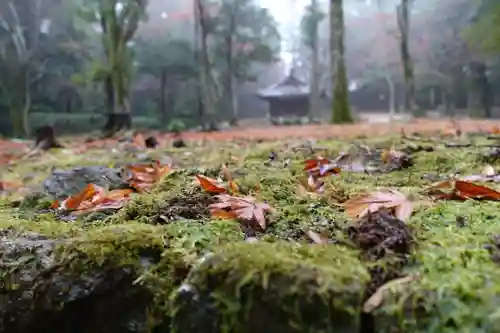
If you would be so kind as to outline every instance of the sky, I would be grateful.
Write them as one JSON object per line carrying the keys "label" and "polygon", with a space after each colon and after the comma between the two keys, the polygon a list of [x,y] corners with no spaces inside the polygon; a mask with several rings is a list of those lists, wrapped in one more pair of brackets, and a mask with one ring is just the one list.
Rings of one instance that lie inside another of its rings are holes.
{"label": "sky", "polygon": [[304,7],[311,1],[309,0],[258,0],[261,6],[269,9],[269,10],[279,24],[280,26],[280,32],[284,40],[282,47],[281,57],[289,68],[291,66],[292,58],[292,54],[289,52],[292,45],[290,45],[290,33],[297,33],[300,28],[300,21]]}

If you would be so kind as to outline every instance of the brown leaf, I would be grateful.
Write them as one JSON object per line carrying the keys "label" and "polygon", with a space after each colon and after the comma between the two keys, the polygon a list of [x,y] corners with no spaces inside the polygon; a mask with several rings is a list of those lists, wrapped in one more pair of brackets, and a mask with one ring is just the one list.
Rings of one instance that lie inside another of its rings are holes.
{"label": "brown leaf", "polygon": [[490,188],[463,180],[451,179],[453,180],[446,180],[432,185],[423,191],[435,199],[446,199],[450,200],[455,199],[463,200],[472,199],[478,199],[496,201],[500,201],[500,192]]}
{"label": "brown leaf", "polygon": [[352,218],[356,217],[360,218],[370,213],[372,213],[384,208],[394,211],[397,218],[403,221],[407,220],[412,214],[414,206],[412,201],[408,199],[405,195],[398,191],[390,188],[389,190],[377,191],[360,195],[350,199],[338,205],[344,207],[347,215]]}
{"label": "brown leaf", "polygon": [[235,218],[241,222],[245,222],[251,226],[261,230],[265,230],[266,224],[265,213],[271,211],[272,209],[268,204],[258,202],[252,197],[238,197],[222,194],[215,197],[219,202],[210,205],[209,208],[212,215],[216,217]]}
{"label": "brown leaf", "polygon": [[414,275],[410,275],[404,277],[392,280],[388,282],[383,285],[364,303],[363,308],[363,312],[370,313],[377,308],[382,304],[387,291],[397,289],[401,289],[407,284],[416,280],[418,276]]}

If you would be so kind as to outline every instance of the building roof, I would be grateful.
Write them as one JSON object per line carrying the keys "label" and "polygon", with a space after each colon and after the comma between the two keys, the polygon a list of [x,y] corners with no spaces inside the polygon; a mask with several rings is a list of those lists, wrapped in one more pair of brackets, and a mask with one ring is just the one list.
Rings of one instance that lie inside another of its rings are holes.
{"label": "building roof", "polygon": [[294,69],[292,69],[288,75],[280,82],[269,87],[258,91],[258,96],[264,99],[280,98],[285,97],[305,97],[309,96],[310,92],[309,86],[304,82],[296,78]]}

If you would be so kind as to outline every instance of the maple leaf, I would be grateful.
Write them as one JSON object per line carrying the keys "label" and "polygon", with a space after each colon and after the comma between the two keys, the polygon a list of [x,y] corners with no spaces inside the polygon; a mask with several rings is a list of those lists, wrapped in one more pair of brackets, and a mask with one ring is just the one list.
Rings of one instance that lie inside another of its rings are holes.
{"label": "maple leaf", "polygon": [[500,201],[500,192],[490,188],[472,183],[468,181],[455,179],[454,178],[436,183],[425,189],[423,192],[436,199],[459,200],[475,199],[482,200]]}
{"label": "maple leaf", "polygon": [[91,212],[109,209],[120,209],[130,199],[132,194],[134,191],[131,189],[119,189],[111,191],[106,191],[105,189],[94,184],[88,184],[82,191],[73,196],[69,197],[61,202],[55,200],[50,208],[68,211],[73,215],[79,215]]}
{"label": "maple leaf", "polygon": [[195,177],[201,187],[207,192],[211,194],[219,194],[231,192],[231,194],[239,194],[239,188],[233,178],[229,170],[226,165],[222,165],[221,170],[223,174],[227,181],[227,184],[221,181],[202,175],[195,175]]}
{"label": "maple leaf", "polygon": [[327,159],[323,157],[319,156],[319,157],[313,159],[309,159],[305,161],[304,170],[315,177],[321,177],[340,173],[341,169],[338,167],[337,163],[332,162]]}
{"label": "maple leaf", "polygon": [[408,199],[405,195],[398,191],[393,189],[387,189],[389,190],[384,190],[363,194],[350,199],[338,205],[345,208],[346,214],[350,217],[356,217],[360,218],[366,216],[368,213],[372,213],[384,208],[394,211],[395,216],[402,221],[406,221],[412,214],[414,207],[414,202]]}
{"label": "maple leaf", "polygon": [[125,177],[131,187],[135,189],[139,192],[142,192],[151,188],[163,178],[167,174],[171,171],[171,165],[167,164],[161,164],[158,160],[156,163],[144,164],[140,164],[130,165],[124,168]]}
{"label": "maple leaf", "polygon": [[268,204],[257,202],[255,198],[246,196],[247,197],[237,197],[225,194],[221,194],[214,197],[219,201],[219,202],[208,205],[212,216],[222,218],[232,218],[238,220],[262,231],[266,229],[266,222],[265,213],[272,211],[272,209]]}
{"label": "maple leaf", "polygon": [[227,193],[227,188],[226,188],[224,183],[215,179],[202,175],[195,175],[195,177],[202,188],[202,189],[208,193],[212,194],[216,194]]}

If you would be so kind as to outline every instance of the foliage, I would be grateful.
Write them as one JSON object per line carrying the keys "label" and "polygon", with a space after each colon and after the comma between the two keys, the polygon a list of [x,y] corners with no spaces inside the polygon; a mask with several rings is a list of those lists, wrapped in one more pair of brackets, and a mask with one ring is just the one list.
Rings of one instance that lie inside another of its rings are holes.
{"label": "foliage", "polygon": [[[219,64],[227,68],[228,64],[225,62],[229,54],[233,58],[234,64],[234,74],[240,81],[246,81],[250,74],[251,66],[252,62],[272,62],[280,50],[280,45],[281,41],[276,22],[267,9],[261,8],[256,5],[250,0],[221,0],[217,14],[212,17],[212,32],[214,39],[213,49],[215,65]],[[228,49],[228,38],[232,38],[232,50]]]}
{"label": "foliage", "polygon": [[465,36],[472,45],[479,46],[483,51],[496,53],[500,51],[500,31],[498,27],[500,24],[500,4],[494,1],[488,0],[482,0],[478,9],[478,13],[475,20],[470,28],[465,31]]}
{"label": "foliage", "polygon": [[301,32],[303,43],[310,48],[311,48],[314,42],[314,35],[317,34],[319,24],[326,18],[326,14],[322,11],[319,5],[314,6],[310,4],[305,7],[305,11],[304,15],[301,20]]}

